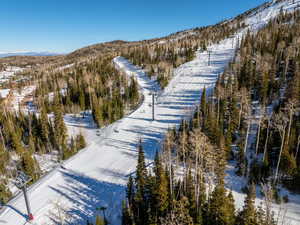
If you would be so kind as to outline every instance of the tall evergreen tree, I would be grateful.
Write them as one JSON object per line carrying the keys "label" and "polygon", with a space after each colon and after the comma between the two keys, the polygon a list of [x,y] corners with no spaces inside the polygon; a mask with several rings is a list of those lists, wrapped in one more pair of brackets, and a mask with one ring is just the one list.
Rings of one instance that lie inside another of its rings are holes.
{"label": "tall evergreen tree", "polygon": [[136,204],[137,216],[135,220],[138,225],[141,224],[147,224],[148,219],[147,210],[146,186],[147,182],[147,169],[146,169],[144,152],[143,150],[141,141],[140,140],[138,147],[138,161],[137,166],[135,184],[136,182],[136,191],[135,198],[134,200]]}
{"label": "tall evergreen tree", "polygon": [[238,214],[236,222],[236,225],[259,225],[260,223],[258,220],[257,209],[256,211],[255,204],[255,200],[256,196],[255,189],[255,185],[253,184],[254,185],[250,185],[249,190],[246,197],[244,202],[244,206],[242,210]]}
{"label": "tall evergreen tree", "polygon": [[230,225],[234,224],[235,219],[234,208],[232,204],[231,199],[227,195],[227,194],[226,190],[224,186],[224,182],[219,182],[215,188],[211,196],[209,203],[207,223],[209,225]]}
{"label": "tall evergreen tree", "polygon": [[168,203],[169,203],[168,194],[168,182],[165,171],[164,170],[162,164],[160,160],[160,157],[158,153],[156,153],[154,171],[156,181],[155,182],[155,189],[154,195],[155,201],[154,199],[155,205],[155,209],[158,211],[157,216],[160,217],[164,215],[169,206]]}

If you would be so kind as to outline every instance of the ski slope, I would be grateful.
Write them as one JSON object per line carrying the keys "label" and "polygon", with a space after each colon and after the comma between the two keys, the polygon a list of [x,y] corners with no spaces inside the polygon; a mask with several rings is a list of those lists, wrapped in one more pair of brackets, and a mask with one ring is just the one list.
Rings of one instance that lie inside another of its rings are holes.
{"label": "ski slope", "polygon": [[[88,141],[88,146],[69,160],[65,162],[63,167],[59,167],[30,187],[29,194],[32,211],[35,219],[32,223],[37,225],[50,224],[59,224],[62,217],[71,224],[86,224],[86,220],[94,218],[96,211],[96,207],[107,206],[106,216],[112,225],[120,224],[121,202],[124,197],[124,190],[129,175],[135,172],[137,157],[137,142],[141,138],[145,152],[147,163],[151,163],[156,151],[168,128],[179,125],[182,119],[190,116],[194,110],[195,105],[199,102],[203,87],[209,88],[213,87],[218,76],[222,72],[234,55],[234,48],[236,44],[237,36],[241,36],[245,31],[241,31],[236,37],[226,39],[218,44],[210,46],[211,54],[211,65],[208,67],[208,52],[198,52],[194,60],[183,65],[174,71],[174,77],[166,89],[162,92],[155,81],[150,80],[143,71],[129,63],[126,59],[119,57],[113,59],[116,67],[126,72],[127,76],[135,76],[140,86],[144,97],[144,101],[137,110],[128,116],[101,130],[100,137],[96,133],[96,129],[92,126],[77,123],[70,118],[69,130],[71,125],[81,130]],[[0,213],[0,224],[15,225],[22,225],[27,224],[26,209],[23,197],[18,195],[6,205]],[[250,29],[257,29],[265,24],[278,13],[282,3],[272,6],[256,14],[251,15],[247,22]],[[300,224],[300,213],[297,195],[290,204],[290,209],[287,213],[292,224]],[[157,102],[155,106],[155,121],[152,121],[151,95],[152,91],[158,93]],[[244,195],[238,189],[233,189],[235,199],[240,206],[243,201]],[[242,186],[242,181],[232,174],[232,179],[231,187]],[[293,6],[284,4],[289,11]],[[295,0],[294,8],[300,1]]]}
{"label": "ski slope", "polygon": [[[200,99],[201,91],[205,85],[208,88],[213,86],[218,76],[234,55],[231,39],[227,39],[217,45],[211,46],[211,66],[207,66],[208,60],[208,52],[197,53],[196,59],[176,69],[174,79],[166,90],[158,96],[155,108],[156,121],[152,121],[151,93],[154,91],[159,92],[159,88],[156,82],[149,79],[147,75],[141,70],[120,57],[115,58],[114,62],[119,69],[125,71],[127,75],[136,77],[145,98],[143,104],[132,114],[118,121],[101,131],[101,136],[97,136],[95,127],[82,126],[81,130],[87,135],[94,138],[87,137],[89,141],[89,146],[64,163],[64,168],[57,168],[30,188],[29,193],[33,213],[35,217],[34,224],[58,224],[58,211],[66,211],[73,217],[72,224],[85,224],[87,219],[94,216],[96,207],[107,206],[107,216],[113,224],[120,224],[121,201],[124,197],[124,189],[129,175],[135,171],[137,155],[136,147],[138,140],[142,138],[147,160],[151,161],[165,133],[169,127],[178,126],[183,118],[189,116]],[[19,225],[26,223],[26,209],[23,196],[17,196],[3,210],[0,217],[0,224]]]}

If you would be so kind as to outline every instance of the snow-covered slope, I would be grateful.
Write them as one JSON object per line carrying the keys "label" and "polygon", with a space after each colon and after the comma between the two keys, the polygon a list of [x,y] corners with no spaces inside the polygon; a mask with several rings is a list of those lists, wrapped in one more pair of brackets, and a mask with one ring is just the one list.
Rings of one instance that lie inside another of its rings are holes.
{"label": "snow-covered slope", "polygon": [[10,78],[23,71],[24,69],[19,67],[11,66],[10,66],[5,69],[5,70],[0,72],[0,84],[4,82],[10,81],[9,80]]}
{"label": "snow-covered slope", "polygon": [[[101,136],[96,136],[96,130],[91,127],[82,127],[83,132],[86,128],[89,135],[94,135],[87,148],[65,163],[65,169],[58,168],[30,188],[29,195],[31,200],[32,210],[35,217],[34,224],[54,224],[58,221],[56,217],[57,211],[57,202],[75,218],[74,224],[86,223],[86,219],[94,215],[96,207],[103,205],[108,207],[107,215],[113,224],[119,224],[120,218],[121,201],[124,196],[124,190],[129,174],[134,172],[136,164],[136,144],[139,138],[142,138],[148,161],[153,159],[156,150],[168,127],[180,124],[181,119],[190,114],[193,107],[200,99],[201,91],[204,86],[208,87],[213,85],[218,75],[230,61],[234,53],[232,46],[232,40],[226,40],[218,45],[211,46],[212,52],[212,63],[210,67],[207,66],[208,52],[198,53],[196,59],[178,68],[175,72],[174,80],[162,95],[158,98],[159,102],[156,106],[156,121],[151,120],[152,115],[150,106],[152,99],[150,92],[158,90],[157,84],[149,79],[144,72],[127,62],[124,58],[118,57],[114,59],[115,64],[129,75],[136,76],[145,97],[144,102],[137,111],[102,130]],[[8,204],[2,212],[0,218],[3,224],[24,224],[26,220],[25,204],[22,196],[18,196]]]}
{"label": "snow-covered slope", "polygon": [[[151,102],[152,98],[150,92],[159,91],[157,84],[149,79],[144,72],[129,63],[124,58],[118,57],[114,59],[116,66],[124,71],[130,76],[136,76],[145,98],[143,103],[134,113],[101,130],[100,136],[96,134],[96,129],[91,126],[82,126],[81,128],[90,144],[86,148],[65,163],[63,168],[57,168],[30,188],[29,193],[33,213],[35,217],[34,224],[58,224],[59,215],[67,214],[73,216],[67,220],[74,224],[85,224],[87,219],[95,215],[97,206],[107,206],[107,216],[112,224],[120,224],[121,201],[124,197],[124,190],[127,179],[135,170],[137,156],[136,147],[138,139],[142,138],[147,159],[149,164],[165,133],[169,127],[178,126],[183,118],[190,116],[195,106],[199,101],[202,89],[212,87],[215,83],[217,76],[222,72],[234,55],[234,48],[237,38],[231,38],[209,47],[212,51],[211,58],[211,66],[208,66],[208,52],[198,52],[194,60],[183,65],[176,69],[173,79],[163,93],[159,94],[155,110],[156,114],[156,120],[152,122]],[[1,211],[0,220],[1,224],[18,225],[26,224],[26,207],[22,196],[17,196]],[[259,26],[265,25],[268,20],[280,10],[281,4],[274,4],[260,13],[251,15],[247,21],[251,28],[255,29]],[[299,224],[300,218],[300,212],[286,212],[293,224]],[[242,202],[244,194],[235,191],[234,195],[238,203]],[[298,201],[291,202],[292,209],[298,210]],[[287,9],[292,1],[285,1],[285,6]],[[295,0],[294,8],[300,1]],[[242,31],[237,35],[241,36],[245,31]],[[74,129],[79,126],[75,122]]]}
{"label": "snow-covered slope", "polygon": [[280,12],[280,11],[285,12],[291,12],[295,10],[296,9],[300,9],[300,1],[298,0],[285,0],[278,3],[275,2],[277,1],[272,1],[272,2],[254,12],[245,20],[245,24],[250,26],[249,27],[251,31],[256,30],[261,28],[267,24],[270,20],[275,18]]}

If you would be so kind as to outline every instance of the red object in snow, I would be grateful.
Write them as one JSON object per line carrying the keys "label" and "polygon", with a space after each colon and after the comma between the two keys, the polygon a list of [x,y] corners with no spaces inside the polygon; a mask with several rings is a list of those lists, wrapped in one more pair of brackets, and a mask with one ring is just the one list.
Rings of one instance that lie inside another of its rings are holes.
{"label": "red object in snow", "polygon": [[29,221],[33,220],[34,218],[32,214],[29,214],[28,217]]}

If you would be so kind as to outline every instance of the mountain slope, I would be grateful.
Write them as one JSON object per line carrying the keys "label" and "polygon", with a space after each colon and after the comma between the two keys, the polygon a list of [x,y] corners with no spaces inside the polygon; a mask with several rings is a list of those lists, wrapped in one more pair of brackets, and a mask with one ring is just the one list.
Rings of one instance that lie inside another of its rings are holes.
{"label": "mountain slope", "polygon": [[15,56],[51,56],[60,55],[59,53],[45,52],[0,52],[0,58]]}
{"label": "mountain slope", "polygon": [[[102,130],[100,137],[95,136],[96,129],[89,133],[95,138],[87,138],[93,140],[86,149],[64,164],[64,169],[59,168],[46,177],[29,191],[33,212],[36,217],[35,224],[52,224],[50,220],[55,220],[55,216],[47,216],[54,212],[52,201],[59,201],[62,206],[71,213],[75,220],[74,224],[83,224],[95,211],[96,205],[104,205],[108,207],[107,214],[113,224],[120,224],[120,218],[121,200],[124,196],[124,189],[128,175],[134,172],[136,163],[136,142],[141,136],[149,162],[153,159],[156,149],[168,128],[172,126],[179,126],[183,118],[189,117],[194,105],[198,102],[203,87],[213,85],[216,78],[233,57],[234,53],[232,46],[232,40],[228,39],[218,45],[210,46],[214,51],[211,67],[207,67],[208,52],[198,53],[196,59],[189,63],[183,65],[175,72],[174,85],[170,84],[169,88],[159,97],[156,109],[156,122],[151,120],[152,113],[150,105],[152,100],[150,92],[158,89],[157,84],[149,79],[146,74],[122,58],[115,58],[114,61],[119,68],[125,71],[130,76],[136,76],[145,97],[144,102],[137,111],[125,118]],[[21,215],[16,215],[14,211],[6,209],[0,218],[5,221],[11,221],[17,218],[18,222],[13,224],[22,224],[24,220]],[[25,206],[21,196],[11,203],[16,208],[20,210]],[[190,100],[186,104],[186,99]]]}
{"label": "mountain slope", "polygon": [[[208,49],[213,50],[211,57],[211,66],[207,66],[208,58],[208,52],[197,52],[196,58],[190,62],[184,64],[174,71],[174,78],[158,99],[158,104],[156,108],[156,121],[151,122],[151,99],[150,92],[158,89],[157,84],[149,79],[140,69],[133,66],[122,58],[115,58],[114,62],[129,75],[136,76],[145,96],[145,101],[138,110],[128,117],[123,119],[104,129],[101,137],[95,136],[96,130],[90,127],[86,128],[87,135],[91,141],[86,149],[65,163],[64,168],[58,168],[32,187],[29,192],[32,203],[33,212],[36,218],[35,224],[51,223],[57,223],[56,211],[58,207],[52,202],[59,202],[62,208],[66,209],[76,220],[75,224],[85,223],[87,218],[92,217],[95,213],[95,208],[103,205],[108,207],[108,216],[113,224],[119,224],[119,217],[121,200],[124,195],[124,188],[128,175],[134,173],[136,162],[136,142],[141,136],[148,160],[152,159],[157,146],[169,126],[178,126],[182,118],[189,117],[200,97],[203,87],[213,87],[217,77],[225,68],[233,57],[238,35],[242,36],[247,30],[243,30],[234,37],[223,40],[218,44],[210,45]],[[24,224],[26,219],[23,198],[19,196],[11,202],[7,208],[1,213],[0,218],[6,224]],[[251,14],[248,24],[254,29],[266,24],[271,17],[276,16],[282,6],[289,8],[289,1],[277,4],[273,4],[258,13]],[[297,224],[298,217],[297,213],[292,213],[291,220]]]}

